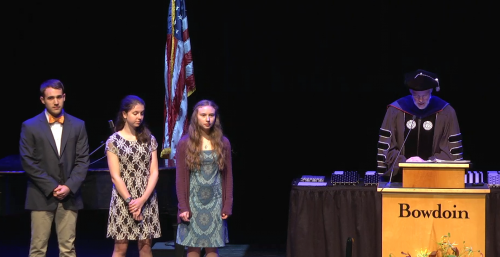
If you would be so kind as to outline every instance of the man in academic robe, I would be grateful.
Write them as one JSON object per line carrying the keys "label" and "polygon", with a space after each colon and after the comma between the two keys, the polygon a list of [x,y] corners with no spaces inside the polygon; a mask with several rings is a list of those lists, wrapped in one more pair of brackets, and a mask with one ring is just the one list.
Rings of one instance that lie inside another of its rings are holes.
{"label": "man in academic robe", "polygon": [[420,69],[405,74],[405,83],[411,94],[401,98],[388,105],[386,113],[379,132],[377,163],[377,172],[386,178],[390,178],[392,173],[392,181],[402,181],[402,175],[399,171],[399,162],[419,162],[441,160],[463,160],[462,136],[460,132],[459,125],[455,111],[449,103],[436,96],[432,95],[433,91],[440,91],[439,79],[436,74]]}
{"label": "man in academic robe", "polygon": [[89,165],[88,142],[85,122],[67,113],[63,109],[65,100],[64,85],[58,80],[53,79],[43,82],[40,88],[40,100],[46,109],[36,116],[23,122],[22,127],[19,147],[22,166],[28,177],[27,191],[25,208],[31,211],[31,228],[30,257],[45,257],[53,223],[54,223],[61,257],[76,257],[74,242],[76,234],[75,232],[78,210],[83,208],[83,204],[80,187],[85,179]]}

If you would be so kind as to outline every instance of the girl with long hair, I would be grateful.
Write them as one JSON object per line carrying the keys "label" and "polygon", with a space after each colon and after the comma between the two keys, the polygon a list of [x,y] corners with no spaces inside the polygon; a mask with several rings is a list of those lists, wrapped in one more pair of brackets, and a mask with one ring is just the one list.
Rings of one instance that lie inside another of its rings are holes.
{"label": "girl with long hair", "polygon": [[202,100],[195,105],[190,121],[188,134],[182,137],[178,144],[176,154],[176,190],[179,204],[178,215],[177,243],[188,247],[187,257],[199,257],[203,247],[207,257],[218,257],[218,247],[223,247],[228,241],[227,225],[226,220],[232,213],[233,195],[233,188],[231,146],[229,141],[223,134],[219,116],[218,107],[214,102],[207,100]]}

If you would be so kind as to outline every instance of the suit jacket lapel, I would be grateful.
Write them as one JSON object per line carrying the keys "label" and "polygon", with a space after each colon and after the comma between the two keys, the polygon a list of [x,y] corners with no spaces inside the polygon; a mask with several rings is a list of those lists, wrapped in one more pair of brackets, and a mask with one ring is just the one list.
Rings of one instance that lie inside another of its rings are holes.
{"label": "suit jacket lapel", "polygon": [[64,114],[65,115],[64,119],[65,118],[63,126],[61,144],[60,148],[61,148],[60,152],[60,156],[62,156],[67,142],[69,136],[71,131],[71,120],[68,115]]}
{"label": "suit jacket lapel", "polygon": [[44,110],[39,116],[39,118],[41,133],[45,135],[48,139],[48,140],[54,151],[57,157],[58,156],[59,156],[57,149],[56,143],[55,142],[54,137],[51,130]]}

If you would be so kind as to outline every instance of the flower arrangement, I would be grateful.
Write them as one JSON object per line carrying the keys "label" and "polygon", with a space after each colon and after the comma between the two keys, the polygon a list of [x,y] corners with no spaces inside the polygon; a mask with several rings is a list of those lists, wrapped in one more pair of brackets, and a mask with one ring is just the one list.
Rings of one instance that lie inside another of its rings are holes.
{"label": "flower arrangement", "polygon": [[[463,251],[460,253],[455,242],[451,243],[450,240],[451,236],[449,232],[448,235],[442,236],[439,242],[437,242],[438,246],[438,250],[430,252],[428,249],[422,250],[422,249],[418,252],[416,257],[458,257],[473,256],[475,252],[479,253],[479,257],[484,255],[478,250],[473,250],[472,247],[467,247],[464,240],[463,245]],[[413,257],[409,253],[401,252],[405,257]],[[394,257],[391,253],[388,257]]]}

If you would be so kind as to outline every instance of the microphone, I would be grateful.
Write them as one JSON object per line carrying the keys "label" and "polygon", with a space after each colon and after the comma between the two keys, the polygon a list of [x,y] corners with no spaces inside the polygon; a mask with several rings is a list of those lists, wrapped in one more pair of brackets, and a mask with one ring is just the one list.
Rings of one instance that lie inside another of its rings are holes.
{"label": "microphone", "polygon": [[114,126],[115,127],[113,122],[114,121],[110,120],[108,122],[111,133],[112,135],[115,131],[114,130]]}
{"label": "microphone", "polygon": [[[393,163],[391,167],[391,172],[389,181],[386,185],[386,187],[390,186],[390,185],[392,181],[394,167],[396,163],[399,156],[400,155],[403,148],[410,133],[414,127],[415,126],[411,126],[403,142]],[[412,124],[415,122],[416,116],[417,115],[413,115],[412,119],[413,123]]]}
{"label": "microphone", "polygon": [[354,238],[350,237],[348,237],[346,245],[346,257],[350,257],[354,256],[352,254],[352,250],[353,246]]}
{"label": "microphone", "polygon": [[[96,152],[98,150],[103,147],[106,143],[106,141],[100,141],[101,145],[98,147],[88,155],[90,156]],[[111,133],[112,135],[114,132],[114,127],[115,127],[113,122],[114,121],[110,120],[108,122]],[[89,164],[93,164],[98,161],[106,157],[106,155],[104,155],[104,156]]]}

